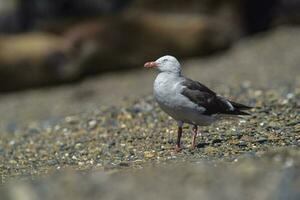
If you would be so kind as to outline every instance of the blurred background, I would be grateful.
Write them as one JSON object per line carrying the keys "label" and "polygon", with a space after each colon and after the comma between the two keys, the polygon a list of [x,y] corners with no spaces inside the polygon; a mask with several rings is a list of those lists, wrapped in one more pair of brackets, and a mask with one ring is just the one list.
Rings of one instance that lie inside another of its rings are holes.
{"label": "blurred background", "polygon": [[141,67],[145,61],[154,59],[162,55],[171,54],[181,58],[207,56],[219,53],[228,49],[237,41],[244,37],[248,37],[284,24],[295,25],[300,24],[300,0],[204,0],[200,1],[168,0],[163,1],[153,0],[53,0],[0,0],[0,92],[8,92],[44,86],[50,86],[78,81],[88,76],[115,70],[124,70]]}

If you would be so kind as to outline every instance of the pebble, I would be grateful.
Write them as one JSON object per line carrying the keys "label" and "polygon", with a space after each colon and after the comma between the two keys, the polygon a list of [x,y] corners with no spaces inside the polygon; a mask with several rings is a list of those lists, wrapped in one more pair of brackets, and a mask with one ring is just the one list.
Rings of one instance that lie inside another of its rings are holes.
{"label": "pebble", "polygon": [[78,162],[79,167],[80,166],[84,165],[84,162]]}
{"label": "pebble", "polygon": [[47,161],[49,165],[54,165],[58,164],[57,160],[51,160]]}
{"label": "pebble", "polygon": [[238,146],[242,147],[246,147],[247,145],[248,144],[244,141],[239,141]]}
{"label": "pebble", "polygon": [[264,143],[268,141],[268,139],[263,137],[261,137],[257,139],[256,142],[260,143]]}
{"label": "pebble", "polygon": [[151,158],[155,157],[156,153],[155,155],[155,152],[151,151],[145,151],[144,153],[144,157],[147,158]]}
{"label": "pebble", "polygon": [[80,119],[79,119],[75,116],[67,116],[65,119],[66,122],[70,124],[75,124],[79,123]]}
{"label": "pebble", "polygon": [[97,124],[97,121],[96,120],[92,120],[88,122],[88,125],[89,129],[92,129],[96,128]]}

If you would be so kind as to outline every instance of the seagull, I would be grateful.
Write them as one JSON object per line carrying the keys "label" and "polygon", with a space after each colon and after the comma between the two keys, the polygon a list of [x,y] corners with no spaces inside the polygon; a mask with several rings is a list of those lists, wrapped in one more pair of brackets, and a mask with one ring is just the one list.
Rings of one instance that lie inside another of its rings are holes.
{"label": "seagull", "polygon": [[193,138],[192,139],[192,148],[196,148],[196,138],[198,134],[198,126],[207,126],[223,118],[221,116],[231,116],[250,115],[242,110],[247,110],[252,108],[252,107],[231,101],[219,95],[201,83],[187,78],[182,75],[181,65],[175,57],[168,55],[165,56],[161,57],[155,61],[145,63],[144,68],[155,68],[159,72],[154,82],[154,96],[161,109],[175,120],[177,121],[178,128],[176,145],[175,150],[180,152],[181,148],[182,126],[186,123],[192,125]]}

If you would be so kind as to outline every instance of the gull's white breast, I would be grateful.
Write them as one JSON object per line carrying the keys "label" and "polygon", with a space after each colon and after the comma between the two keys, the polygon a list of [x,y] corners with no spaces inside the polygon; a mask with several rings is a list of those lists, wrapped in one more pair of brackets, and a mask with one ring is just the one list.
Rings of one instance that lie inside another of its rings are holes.
{"label": "gull's white breast", "polygon": [[204,125],[208,125],[215,121],[214,117],[203,115],[203,112],[205,112],[205,108],[199,106],[191,101],[181,93],[184,87],[180,84],[185,80],[185,78],[173,73],[163,72],[156,77],[154,84],[154,94],[155,98],[159,105],[162,109],[164,111],[177,121],[181,121],[187,123],[204,126]]}

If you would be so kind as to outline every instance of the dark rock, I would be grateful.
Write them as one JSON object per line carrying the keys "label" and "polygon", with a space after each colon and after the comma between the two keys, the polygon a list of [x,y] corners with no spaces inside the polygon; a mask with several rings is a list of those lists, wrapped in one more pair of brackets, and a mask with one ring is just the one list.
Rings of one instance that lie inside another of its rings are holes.
{"label": "dark rock", "polygon": [[130,163],[126,162],[121,162],[119,165],[119,166],[124,167],[129,167],[130,165]]}
{"label": "dark rock", "polygon": [[239,141],[238,146],[243,147],[247,147],[248,143],[247,145],[247,142],[243,141]]}
{"label": "dark rock", "polygon": [[213,143],[211,144],[220,143],[224,140],[220,139],[215,139],[211,142]]}
{"label": "dark rock", "polygon": [[261,143],[261,144],[267,142],[269,140],[267,138],[261,137],[257,139],[256,142]]}
{"label": "dark rock", "polygon": [[58,161],[56,160],[49,160],[46,162],[50,165],[57,165],[58,163]]}

